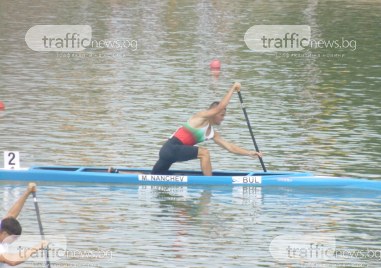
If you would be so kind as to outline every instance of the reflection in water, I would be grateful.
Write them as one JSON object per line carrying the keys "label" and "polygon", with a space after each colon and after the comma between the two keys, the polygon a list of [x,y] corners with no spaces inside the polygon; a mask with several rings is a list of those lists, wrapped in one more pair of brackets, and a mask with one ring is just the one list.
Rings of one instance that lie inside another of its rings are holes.
{"label": "reflection in water", "polygon": [[[202,191],[198,198],[184,199],[184,196],[171,194],[167,189],[160,189],[157,193],[157,199],[160,200],[160,207],[164,213],[169,210],[174,210],[176,219],[175,238],[173,244],[173,250],[177,253],[175,258],[185,258],[182,254],[187,243],[187,237],[193,235],[186,230],[190,227],[194,228],[196,226],[202,227],[211,223],[209,221],[205,222],[203,220],[209,213],[208,207],[210,204],[211,192],[206,190]],[[203,235],[207,236],[210,230],[201,229],[206,232]],[[185,191],[187,190],[185,186]]]}
{"label": "reflection in water", "polygon": [[[203,188],[167,186],[155,186],[97,185],[79,184],[62,186],[46,185],[39,185],[39,201],[45,233],[50,234],[62,234],[66,236],[68,253],[56,265],[78,265],[83,266],[92,263],[92,267],[119,267],[109,263],[117,263],[127,266],[132,265],[164,267],[179,265],[192,266],[204,266],[212,262],[217,266],[232,266],[243,265],[249,267],[264,265],[274,266],[278,263],[272,256],[269,248],[273,240],[292,234],[299,235],[327,236],[334,237],[338,249],[359,250],[364,248],[375,249],[379,240],[379,220],[372,216],[380,213],[379,192],[301,188],[221,187]],[[35,233],[35,215],[32,202],[27,202],[21,220],[26,234]],[[25,186],[6,185],[3,195],[9,193],[4,205],[15,198],[14,194]],[[349,263],[349,259],[341,258],[328,260],[318,260],[320,264],[332,265],[337,262]],[[376,259],[350,259],[351,263],[367,264],[378,263]],[[99,255],[90,258],[78,255],[85,252]],[[295,260],[286,259],[286,262],[293,265],[304,265]],[[303,259],[304,264],[311,261]]]}

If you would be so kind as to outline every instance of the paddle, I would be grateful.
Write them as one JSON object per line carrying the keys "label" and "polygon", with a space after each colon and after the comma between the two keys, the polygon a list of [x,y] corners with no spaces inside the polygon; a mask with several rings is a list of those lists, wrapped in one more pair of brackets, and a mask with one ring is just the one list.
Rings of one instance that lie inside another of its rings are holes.
{"label": "paddle", "polygon": [[[42,225],[39,208],[36,196],[36,192],[32,192],[35,208],[38,222],[41,236],[43,241],[45,238]],[[46,267],[50,268],[51,266],[49,259],[49,250],[47,246],[46,251]]]}
{"label": "paddle", "polygon": [[[259,152],[259,149],[254,136],[249,120],[246,110],[245,106],[244,105],[242,96],[240,91],[238,91],[238,95],[240,100],[241,105],[246,121],[247,125],[249,129],[250,134],[254,144],[254,146],[257,152]],[[262,157],[258,157],[261,164],[262,168],[264,172],[267,172],[267,170],[264,164]]]}

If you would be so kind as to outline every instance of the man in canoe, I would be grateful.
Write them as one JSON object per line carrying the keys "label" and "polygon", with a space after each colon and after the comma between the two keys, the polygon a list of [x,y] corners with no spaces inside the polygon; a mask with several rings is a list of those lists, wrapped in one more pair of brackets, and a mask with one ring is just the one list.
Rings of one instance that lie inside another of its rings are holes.
{"label": "man in canoe", "polygon": [[27,189],[24,193],[18,200],[11,208],[8,212],[6,216],[1,220],[0,227],[0,267],[3,267],[4,263],[8,265],[13,266],[20,264],[24,262],[33,254],[37,253],[41,249],[47,247],[47,241],[42,241],[34,247],[27,249],[21,251],[17,253],[7,253],[7,244],[14,242],[21,234],[22,228],[20,224],[16,218],[17,218],[23,207],[27,199],[31,193],[36,191],[36,183],[29,183]]}
{"label": "man in canoe", "polygon": [[241,148],[234,144],[223,139],[219,133],[212,127],[215,125],[220,125],[224,119],[226,113],[226,109],[234,92],[240,91],[241,85],[236,82],[228,91],[221,101],[213,102],[208,109],[199,112],[195,114],[168,139],[159,152],[159,159],[153,167],[152,174],[166,174],[173,163],[178,162],[186,161],[194,159],[200,159],[201,169],[205,176],[212,176],[212,167],[208,148],[193,146],[207,140],[212,140],[217,144],[231,153],[253,157],[262,157],[262,153]]}

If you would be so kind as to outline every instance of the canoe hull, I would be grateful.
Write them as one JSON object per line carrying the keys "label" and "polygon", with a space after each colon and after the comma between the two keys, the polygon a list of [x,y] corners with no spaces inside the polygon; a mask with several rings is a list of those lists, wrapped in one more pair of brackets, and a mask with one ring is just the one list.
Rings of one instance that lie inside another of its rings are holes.
{"label": "canoe hull", "polygon": [[167,175],[152,175],[148,169],[140,169],[118,168],[119,173],[108,173],[107,168],[91,167],[72,167],[50,166],[42,166],[19,170],[0,170],[0,180],[5,181],[34,181],[57,182],[107,183],[150,185],[195,185],[216,186],[220,185],[229,186],[245,186],[268,187],[338,187],[352,189],[381,190],[381,181],[362,179],[332,177],[314,176],[310,173],[296,172],[247,172],[225,171],[215,171],[212,176],[204,176],[198,171],[189,171],[175,170]]}

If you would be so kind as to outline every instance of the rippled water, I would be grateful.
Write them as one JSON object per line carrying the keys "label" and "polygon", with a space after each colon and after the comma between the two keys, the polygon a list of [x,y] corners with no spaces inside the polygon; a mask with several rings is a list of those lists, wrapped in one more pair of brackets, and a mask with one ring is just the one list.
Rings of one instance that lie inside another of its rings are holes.
{"label": "rippled water", "polygon": [[[281,2],[275,1],[158,1],[154,3],[142,1],[34,1],[27,4],[20,1],[0,1],[0,100],[7,106],[0,114],[0,150],[20,150],[22,165],[80,165],[150,167],[156,160],[158,150],[165,139],[194,112],[205,108],[213,100],[221,98],[234,80],[242,83],[242,93],[260,149],[265,152],[265,163],[269,170],[303,170],[320,174],[380,179],[381,137],[380,116],[380,15],[381,7],[378,1],[294,1]],[[304,234],[330,234],[335,236],[337,248],[352,250],[379,248],[379,195],[368,193],[299,192],[288,189],[263,189],[260,193],[241,189],[153,188],[98,185],[41,185],[40,199],[46,232],[66,234],[71,249],[107,249],[113,253],[112,259],[67,261],[73,267],[123,267],[131,265],[167,267],[178,266],[202,267],[212,263],[219,267],[264,267],[285,266],[271,256],[269,248],[272,240],[289,232]],[[313,39],[356,41],[356,49],[313,49],[300,53],[253,53],[244,45],[243,36],[247,29],[258,24],[306,24],[311,26]],[[137,41],[137,48],[118,50],[93,48],[80,53],[33,52],[24,41],[26,31],[33,26],[44,24],[87,24],[92,26],[94,40],[125,39]],[[220,131],[225,138],[247,148],[253,147],[237,97],[233,96],[227,117]],[[205,144],[211,150],[214,169],[241,170],[261,169],[258,161],[225,153],[213,144]],[[377,267],[378,259],[364,258],[358,259],[331,259],[327,266],[356,263]],[[27,233],[36,233],[35,216],[31,207],[24,210],[21,220]],[[4,212],[14,200],[21,185],[7,183],[5,193]],[[218,78],[214,77],[208,66],[213,57],[222,60],[222,69]],[[198,161],[176,164],[176,168],[199,169]],[[304,266],[293,262],[293,267]]]}
{"label": "rippled water", "polygon": [[[355,3],[345,2],[350,12],[336,3],[312,1],[304,3],[296,1],[286,4],[258,3],[248,9],[246,2],[228,3],[193,2],[188,5],[162,2],[146,5],[139,2],[94,2],[82,5],[72,0],[64,9],[56,10],[61,4],[55,3],[32,5],[25,11],[21,2],[14,1],[10,3],[2,2],[2,36],[0,95],[7,108],[0,113],[2,130],[1,148],[21,151],[24,166],[38,164],[121,165],[146,167],[153,165],[162,142],[191,114],[207,106],[212,100],[221,98],[234,80],[242,81],[242,92],[260,149],[266,153],[266,162],[269,170],[308,170],[322,174],[379,178],[380,140],[380,68],[379,39],[379,6],[369,1]],[[357,49],[316,49],[294,56],[290,53],[267,54],[249,52],[243,41],[244,32],[254,24],[267,24],[274,19],[278,24],[304,23],[312,26],[314,39],[333,40],[343,38],[357,41]],[[137,49],[112,50],[92,49],[83,53],[65,54],[30,51],[24,41],[25,32],[33,25],[57,23],[86,23],[92,26],[94,40],[123,38],[137,41]],[[228,116],[220,130],[225,138],[252,149],[252,144],[237,97],[233,97]],[[215,169],[261,169],[257,161],[223,153],[211,143]],[[222,63],[222,71],[218,79],[214,79],[207,66],[212,58],[219,58]],[[189,162],[178,167],[199,168],[198,162]],[[334,16],[334,27],[325,21]],[[351,22],[354,16],[358,22]]]}
{"label": "rippled water", "polygon": [[[354,197],[353,193],[326,190],[294,189],[237,187],[233,188],[209,188],[203,189],[183,187],[82,185],[46,186],[39,187],[39,202],[46,233],[64,235],[67,239],[67,253],[52,267],[123,267],[136,265],[142,267],[208,267],[286,267],[287,263],[293,267],[369,267],[378,267],[380,261],[379,236],[380,214],[380,194],[372,192],[358,192]],[[285,239],[290,235],[294,237],[301,236],[304,240],[305,251],[309,249],[308,239],[313,236],[315,244],[321,243],[320,249],[313,251],[317,258],[312,258],[300,252],[287,251],[286,247],[277,250],[272,243],[276,239]],[[28,200],[20,219],[24,226],[24,234],[35,234],[38,228],[31,200]],[[3,189],[4,204],[9,204],[24,187],[9,185]],[[336,250],[336,255],[324,255],[320,253],[322,249]],[[29,262],[23,267],[42,267],[40,262]],[[291,254],[287,259],[273,259],[280,254]],[[334,244],[325,244],[327,237],[334,240]]]}

